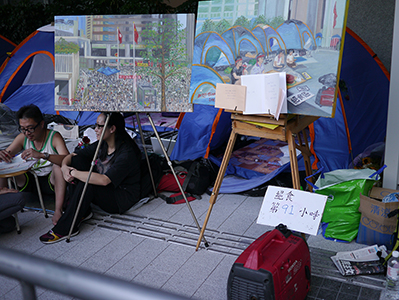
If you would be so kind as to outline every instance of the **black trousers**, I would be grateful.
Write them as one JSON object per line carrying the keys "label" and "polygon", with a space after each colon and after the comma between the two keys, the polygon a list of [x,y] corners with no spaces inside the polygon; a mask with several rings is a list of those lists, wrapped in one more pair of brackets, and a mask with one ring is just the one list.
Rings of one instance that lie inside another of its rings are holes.
{"label": "black trousers", "polygon": [[[120,213],[118,206],[115,200],[116,193],[112,183],[106,186],[100,186],[89,184],[87,186],[75,224],[73,232],[77,230],[81,220],[91,212],[90,204],[93,203],[99,206],[100,208],[109,213]],[[73,187],[70,187],[69,193],[69,197],[65,212],[63,214],[52,230],[56,233],[62,235],[67,235],[72,225],[73,221],[84,188],[85,182],[78,181]]]}
{"label": "black trousers", "polygon": [[19,192],[17,193],[9,193],[0,195],[0,233],[12,231],[15,227],[15,220],[11,215],[21,210],[25,205],[26,200],[29,196],[29,193]]}
{"label": "black trousers", "polygon": [[[115,188],[111,182],[108,186],[103,186],[88,184],[83,198],[81,204],[77,218],[72,232],[75,232],[78,228],[81,220],[90,213],[90,204],[93,203],[97,205],[105,211],[112,214],[125,212],[118,207],[117,200],[122,198],[130,198],[130,195],[124,190],[119,188]],[[68,184],[68,194],[67,205],[64,213],[52,230],[56,233],[62,235],[67,235],[72,225],[75,214],[81,198],[85,183],[75,179],[75,184]],[[71,165],[78,170],[85,171],[89,170],[91,162],[84,161],[78,156],[74,156]]]}

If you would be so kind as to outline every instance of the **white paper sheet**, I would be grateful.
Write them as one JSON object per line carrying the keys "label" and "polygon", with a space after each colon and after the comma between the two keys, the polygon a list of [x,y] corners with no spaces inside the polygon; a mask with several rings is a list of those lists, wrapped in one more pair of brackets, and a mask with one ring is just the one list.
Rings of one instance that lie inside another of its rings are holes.
{"label": "white paper sheet", "polygon": [[289,229],[300,232],[313,235],[317,235],[318,230],[327,198],[327,196],[294,189],[274,186],[269,186],[267,190],[258,216],[257,223],[260,224],[272,226],[276,226],[281,223],[284,223]]}
{"label": "white paper sheet", "polygon": [[286,72],[280,72],[279,74],[280,84],[280,88],[281,88],[283,92],[283,96],[281,109],[280,113],[288,113],[287,96],[287,85]]}
{"label": "white paper sheet", "polygon": [[36,159],[24,160],[20,157],[22,156],[20,155],[14,157],[11,163],[4,162],[0,162],[0,175],[8,174],[18,172],[23,170],[27,170],[33,166],[37,161]]}

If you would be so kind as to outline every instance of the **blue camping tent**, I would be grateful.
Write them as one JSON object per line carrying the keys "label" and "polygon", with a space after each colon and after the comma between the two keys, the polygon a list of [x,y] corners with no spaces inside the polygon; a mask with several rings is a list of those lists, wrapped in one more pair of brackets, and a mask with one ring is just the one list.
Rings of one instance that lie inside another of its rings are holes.
{"label": "blue camping tent", "polygon": [[[353,157],[361,153],[369,146],[384,140],[386,128],[389,86],[389,74],[369,47],[349,29],[347,28],[340,77],[344,84],[341,88],[342,99],[337,101],[337,107],[334,118],[320,118],[310,127],[311,137],[311,149],[314,156],[313,169],[323,167],[327,170],[333,170],[348,167],[351,160],[351,151],[353,151]],[[227,141],[231,126],[229,114],[210,106],[196,105],[193,113],[186,113],[180,127],[178,139],[172,154],[171,158],[176,160],[193,159],[206,156],[213,149]],[[225,178],[219,193],[228,193],[241,192],[255,187],[269,180],[280,172],[290,170],[287,165],[268,175],[254,172],[246,172],[246,174],[251,173],[252,178],[233,177]],[[237,174],[238,169],[229,166],[226,174]],[[222,114],[223,118],[217,119]]]}
{"label": "blue camping tent", "polygon": [[234,58],[241,54],[239,53],[242,51],[254,52],[254,53],[258,52],[258,49],[262,49],[262,44],[253,33],[249,30],[241,26],[234,26],[222,33],[223,39],[228,43],[229,47],[231,47],[234,53]]}
{"label": "blue camping tent", "polygon": [[252,29],[252,33],[256,36],[261,43],[262,45],[262,50],[261,52],[265,53],[269,56],[271,52],[276,51],[280,49],[283,49],[284,42],[282,38],[277,31],[273,28],[267,25],[261,26],[262,25],[257,25]]}
{"label": "blue camping tent", "polygon": [[[345,37],[340,79],[341,83],[340,89],[341,95],[341,101],[337,101],[337,110],[333,119],[321,118],[315,122],[311,128],[314,137],[312,149],[316,157],[313,168],[324,167],[325,171],[347,168],[351,162],[351,158],[360,154],[370,145],[385,141],[389,93],[389,74],[377,56],[364,41],[351,30],[347,28]],[[347,129],[350,135],[348,141]]]}
{"label": "blue camping tent", "polygon": [[286,49],[299,49],[314,50],[316,46],[316,42],[314,37],[311,31],[306,24],[301,21],[297,20],[287,20],[276,29],[276,30],[281,36],[285,43]]}
{"label": "blue camping tent", "polygon": [[9,59],[4,61],[0,69],[0,102],[8,106],[11,110],[16,111],[22,106],[28,104],[35,104],[46,114],[58,114],[73,120],[78,120],[79,125],[95,124],[97,114],[90,112],[78,113],[80,112],[55,112],[54,106],[54,26],[44,26],[31,34],[14,49],[11,54]]}
{"label": "blue camping tent", "polygon": [[177,140],[174,149],[170,158],[173,160],[180,160],[193,159],[206,156],[209,151],[217,148],[223,145],[230,135],[231,127],[231,122],[230,113],[226,113],[221,109],[216,108],[212,106],[202,105],[194,105],[194,109],[192,113],[185,113],[184,117],[181,123]]}
{"label": "blue camping tent", "polygon": [[1,35],[0,36],[0,66],[2,65],[5,60],[10,56],[7,55],[12,52],[17,45],[11,41]]}

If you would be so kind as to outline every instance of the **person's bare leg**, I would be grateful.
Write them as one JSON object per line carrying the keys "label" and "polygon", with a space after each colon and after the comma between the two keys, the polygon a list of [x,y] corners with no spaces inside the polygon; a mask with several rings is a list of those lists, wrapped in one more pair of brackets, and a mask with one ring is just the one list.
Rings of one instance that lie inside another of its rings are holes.
{"label": "person's bare leg", "polygon": [[62,173],[61,168],[57,165],[53,165],[53,169],[51,174],[50,181],[53,184],[55,193],[55,207],[54,214],[52,218],[52,221],[55,226],[62,214],[62,210],[66,192],[66,188],[67,184],[62,175]]}
{"label": "person's bare leg", "polygon": [[[26,182],[26,178],[25,174],[23,174],[15,177],[15,180],[18,186],[13,188],[20,189],[24,186]],[[0,187],[9,187],[8,184],[8,179],[6,178],[0,178]],[[13,178],[10,179],[13,180]]]}

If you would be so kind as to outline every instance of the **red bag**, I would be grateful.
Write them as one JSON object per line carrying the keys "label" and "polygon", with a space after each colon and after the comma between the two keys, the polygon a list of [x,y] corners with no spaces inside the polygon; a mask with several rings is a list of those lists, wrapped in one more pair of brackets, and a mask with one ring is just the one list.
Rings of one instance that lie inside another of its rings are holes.
{"label": "red bag", "polygon": [[[160,192],[165,191],[174,192],[178,192],[180,191],[175,179],[173,173],[167,173],[162,176],[159,185],[158,183],[157,191]],[[181,186],[182,186],[187,176],[187,172],[177,172],[176,175],[178,179]]]}
{"label": "red bag", "polygon": [[[157,195],[163,199],[169,204],[178,204],[185,203],[185,200],[174,177],[173,173],[168,173],[163,175],[157,189],[158,192],[166,191],[173,192],[177,192],[179,193],[173,194],[168,197],[162,194]],[[183,186],[184,181],[187,176],[187,172],[181,171],[183,172],[177,172],[176,175],[181,186]],[[198,199],[188,193],[185,193],[186,197],[189,202]]]}

